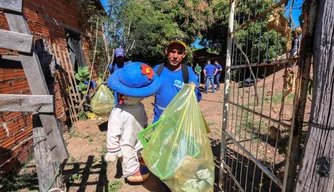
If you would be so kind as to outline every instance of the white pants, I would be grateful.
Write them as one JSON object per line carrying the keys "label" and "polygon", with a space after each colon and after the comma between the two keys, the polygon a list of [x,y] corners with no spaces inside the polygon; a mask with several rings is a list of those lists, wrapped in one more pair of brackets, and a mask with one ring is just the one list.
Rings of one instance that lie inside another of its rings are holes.
{"label": "white pants", "polygon": [[116,106],[112,111],[108,121],[107,142],[107,148],[108,152],[114,153],[121,152],[123,156],[122,168],[123,170],[123,176],[126,177],[130,176],[136,173],[139,169],[140,163],[139,165],[138,157],[141,157],[140,153],[143,148],[138,138],[138,134],[147,124],[147,117],[143,106],[140,102],[141,105],[130,106],[124,105]]}

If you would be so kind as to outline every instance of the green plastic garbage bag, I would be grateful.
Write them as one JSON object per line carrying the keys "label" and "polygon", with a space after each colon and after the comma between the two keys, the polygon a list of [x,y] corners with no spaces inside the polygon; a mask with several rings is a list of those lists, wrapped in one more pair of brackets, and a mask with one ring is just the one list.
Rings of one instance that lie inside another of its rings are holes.
{"label": "green plastic garbage bag", "polygon": [[161,120],[154,131],[142,153],[145,162],[150,171],[162,180],[173,192],[212,192],[214,183],[214,161],[209,139],[207,135],[207,129],[194,92],[195,85],[185,85],[166,108],[160,118]]}
{"label": "green plastic garbage bag", "polygon": [[113,93],[109,88],[104,85],[101,85],[98,90],[95,94],[91,100],[91,104],[90,105],[93,113],[100,116],[108,116],[113,108],[114,106],[115,99],[114,98]]}

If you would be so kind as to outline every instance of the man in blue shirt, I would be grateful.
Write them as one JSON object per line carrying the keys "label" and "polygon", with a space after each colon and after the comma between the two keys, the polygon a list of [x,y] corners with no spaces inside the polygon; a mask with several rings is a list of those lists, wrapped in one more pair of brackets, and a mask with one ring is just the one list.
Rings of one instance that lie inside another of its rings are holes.
{"label": "man in blue shirt", "polygon": [[212,93],[216,92],[215,91],[214,84],[214,76],[216,75],[216,71],[217,71],[215,66],[210,63],[210,59],[209,61],[208,59],[207,64],[204,68],[203,72],[205,77],[206,77],[206,88],[205,93],[208,93],[209,86],[209,82],[211,84],[212,88]]}
{"label": "man in blue shirt", "polygon": [[214,63],[216,67],[215,84],[216,82],[217,86],[216,89],[219,90],[220,88],[220,78],[222,70],[222,66],[219,64],[217,60],[215,60]]}
{"label": "man in blue shirt", "polygon": [[[182,70],[182,66],[181,62],[186,55],[186,45],[183,39],[181,38],[174,37],[169,43],[167,48],[165,49],[165,53],[167,57],[167,60],[165,64],[161,64],[154,67],[154,71],[158,74],[160,79],[161,85],[160,89],[156,92],[154,106],[154,118],[153,123],[158,120],[163,111],[175,96],[181,89],[185,83],[184,80]],[[198,87],[198,82],[195,74],[191,67],[187,66],[189,77],[188,83],[194,83]],[[197,89],[195,90],[198,101],[201,99],[201,94],[197,87]],[[165,65],[159,75],[158,70],[161,65]]]}

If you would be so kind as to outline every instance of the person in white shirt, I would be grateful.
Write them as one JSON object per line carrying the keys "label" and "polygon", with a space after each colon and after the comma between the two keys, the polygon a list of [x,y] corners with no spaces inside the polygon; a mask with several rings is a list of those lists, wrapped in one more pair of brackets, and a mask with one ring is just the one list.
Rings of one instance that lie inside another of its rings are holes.
{"label": "person in white shirt", "polygon": [[144,98],[154,94],[160,87],[160,81],[158,77],[154,72],[153,69],[146,64],[138,62],[134,62],[127,65],[123,68],[114,72],[108,79],[108,84],[110,88],[118,93],[118,102],[113,109],[110,115],[108,123],[107,140],[107,152],[105,156],[105,161],[115,161],[122,156],[122,166],[123,176],[130,182],[136,183],[141,182],[147,179],[149,175],[149,171],[144,163],[140,163],[142,146],[138,138],[138,133],[146,127],[148,119],[143,105],[140,101]]}

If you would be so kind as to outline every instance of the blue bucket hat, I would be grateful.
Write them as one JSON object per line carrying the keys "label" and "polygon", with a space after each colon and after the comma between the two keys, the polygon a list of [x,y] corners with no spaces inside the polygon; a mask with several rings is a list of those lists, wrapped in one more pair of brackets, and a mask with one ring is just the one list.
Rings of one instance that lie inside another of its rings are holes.
{"label": "blue bucket hat", "polygon": [[146,64],[141,62],[133,62],[126,65],[121,69],[114,72],[108,79],[108,84],[111,89],[119,93],[127,96],[138,97],[147,97],[154,94],[160,87],[160,82],[159,77],[155,73],[153,69]]}

